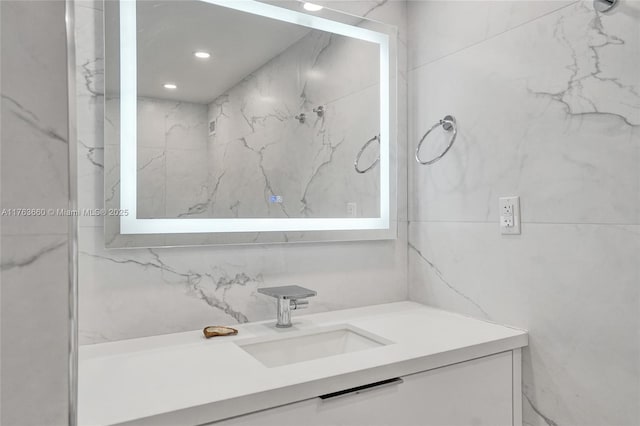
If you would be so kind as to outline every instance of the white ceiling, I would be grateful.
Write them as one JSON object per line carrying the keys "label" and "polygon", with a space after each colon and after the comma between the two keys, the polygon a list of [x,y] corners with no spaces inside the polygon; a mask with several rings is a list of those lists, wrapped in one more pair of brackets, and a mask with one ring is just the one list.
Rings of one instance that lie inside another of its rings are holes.
{"label": "white ceiling", "polygon": [[[245,13],[198,1],[141,1],[137,2],[137,13],[138,95],[140,96],[200,103],[208,103],[235,85],[248,75],[296,42],[309,32],[308,28]],[[195,58],[192,53],[197,50],[203,50],[211,53],[211,58],[206,60]],[[175,90],[164,89],[163,84],[168,82],[174,83],[179,87]]]}

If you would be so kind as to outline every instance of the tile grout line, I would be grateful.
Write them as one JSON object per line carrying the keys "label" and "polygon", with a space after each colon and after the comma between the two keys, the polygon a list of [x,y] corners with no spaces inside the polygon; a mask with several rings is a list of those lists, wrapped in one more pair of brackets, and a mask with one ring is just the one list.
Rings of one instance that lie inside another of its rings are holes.
{"label": "tile grout line", "polygon": [[443,59],[479,45],[514,30],[555,13],[576,4],[582,0],[577,0],[552,11],[550,11],[510,28],[486,38],[452,52],[439,57],[432,60],[409,68],[410,73],[422,68],[429,66]]}

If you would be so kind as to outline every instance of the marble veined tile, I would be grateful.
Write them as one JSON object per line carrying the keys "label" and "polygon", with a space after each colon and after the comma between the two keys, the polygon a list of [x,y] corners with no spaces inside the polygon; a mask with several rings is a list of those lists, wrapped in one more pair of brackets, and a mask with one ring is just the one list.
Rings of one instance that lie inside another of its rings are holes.
{"label": "marble veined tile", "polygon": [[[58,134],[53,128],[45,127],[50,116],[39,117],[17,98],[10,97],[3,94],[0,104],[2,119],[2,143],[1,172],[2,189],[1,200],[3,209],[37,209],[46,212],[50,209],[68,209],[68,143],[66,139],[66,132]],[[54,229],[61,233],[66,233],[68,217],[51,214],[32,216],[19,213],[2,215],[2,234],[28,234],[49,233]],[[10,84],[3,81],[3,88]]]}
{"label": "marble veined tile", "polygon": [[[137,176],[137,214],[139,218],[160,218],[165,217],[168,203],[167,190],[167,186],[169,182],[167,170],[170,163],[168,151],[163,148],[151,148],[138,146],[137,161],[138,161]],[[119,159],[115,161],[119,164]]]}
{"label": "marble veined tile", "polygon": [[[379,133],[378,115],[379,89],[375,86],[326,105],[323,117],[312,117],[303,123],[287,121],[280,124],[279,128],[254,133],[242,138],[225,143],[211,141],[209,153],[211,177],[207,207],[215,217],[338,217],[346,215],[346,203],[355,202],[358,206],[356,215],[362,217],[374,217],[379,215],[379,167],[361,176],[354,171],[353,164],[357,152],[366,141]],[[363,165],[372,162],[379,154],[378,146],[374,144],[363,157]],[[274,203],[269,200],[273,196],[281,197],[281,202]]]}
{"label": "marble veined tile", "polygon": [[406,260],[406,228],[401,226],[399,240],[318,244],[132,249],[105,249],[101,228],[83,228],[80,237],[80,328],[81,344],[85,344],[199,329],[211,324],[229,324],[275,318],[275,304],[273,300],[256,292],[258,287],[297,284],[319,291],[317,296],[310,300],[309,313],[402,300],[406,299],[406,285],[403,271]]}
{"label": "marble veined tile", "polygon": [[215,119],[217,128],[214,140],[221,143],[247,136],[253,133],[269,133],[273,126],[278,127],[283,123],[295,121],[295,116],[304,113],[310,118],[316,115],[312,110],[317,107],[350,95],[376,84],[379,80],[379,55],[376,47],[370,43],[317,31],[311,31],[310,33],[246,77],[238,84],[212,102],[209,115],[209,119]]}
{"label": "marble veined tile", "polygon": [[408,36],[411,41],[409,52],[409,70],[413,69],[488,39],[537,18],[571,4],[573,0],[563,1],[555,0],[543,1],[438,1],[408,0]]}
{"label": "marble veined tile", "polygon": [[166,166],[165,185],[166,206],[165,217],[179,217],[190,212],[194,205],[198,205],[207,199],[209,190],[208,169],[206,150],[195,150],[167,149],[166,154],[167,161]]}
{"label": "marble veined tile", "polygon": [[[103,28],[102,1],[74,1],[75,22],[76,88],[76,127],[78,143],[77,150],[78,184],[78,209],[98,209],[104,207],[104,172],[105,159],[103,134],[107,130],[108,140],[117,141],[119,137],[116,126],[119,122],[108,122],[104,126],[104,68],[102,39]],[[104,219],[99,216],[81,216],[77,218],[80,226],[102,226]],[[118,106],[113,99],[107,101],[108,107]],[[110,113],[110,117],[118,118],[117,114]]]}
{"label": "marble veined tile", "polygon": [[[328,95],[336,87],[310,83],[306,76],[293,85],[284,76],[317,66],[340,62],[340,55],[360,49],[338,40],[334,45],[330,38],[320,33],[311,33],[210,105],[209,118],[217,122],[216,134],[209,138],[212,180],[216,201],[212,203],[214,217],[229,217],[230,211],[234,215],[254,217],[334,217],[344,215],[347,202],[355,202],[360,206],[358,216],[378,216],[378,204],[377,187],[379,178],[378,169],[364,176],[357,175],[352,168],[355,155],[364,142],[378,133],[379,98],[377,85],[357,91],[349,85],[341,85],[340,94]],[[335,100],[323,104],[325,115],[319,116],[311,110],[316,106],[306,95],[312,86],[328,100],[333,96]],[[308,118],[302,123],[294,118],[295,111],[304,112]],[[340,68],[340,74],[356,76],[359,72]],[[271,196],[279,196],[283,201],[276,203],[270,202]],[[321,62],[315,55],[326,55]]]}
{"label": "marble veined tile", "polygon": [[[0,220],[2,234],[0,238],[1,336],[0,423],[16,425],[65,425],[69,418],[69,366],[68,217],[49,214],[45,216],[15,215],[3,213]],[[44,1],[5,1],[0,3],[1,57],[0,117],[1,139],[0,189],[2,209],[68,209],[69,191],[67,81],[65,18],[65,3]]]}
{"label": "marble veined tile", "polygon": [[68,389],[68,257],[67,235],[2,235],[0,278],[2,282],[2,382],[3,424],[29,425],[48,424],[63,424],[67,421]]}
{"label": "marble veined tile", "polygon": [[[52,43],[63,42],[65,37],[63,26],[57,27],[51,24],[51,16],[59,16],[60,10],[52,5],[38,4],[24,4],[20,2],[5,2],[2,6],[2,85],[0,95],[0,111],[2,134],[1,176],[2,188],[1,195],[2,209],[55,209],[68,207],[68,147],[67,110],[61,106],[67,95],[67,85],[59,83],[58,77],[66,75],[66,61],[58,55],[60,51],[43,42],[46,38],[35,29],[33,34],[26,32],[23,26],[28,15],[31,22],[42,25]],[[18,215],[2,215],[2,234],[34,234],[56,232],[65,233],[67,229],[67,217],[47,214],[47,216],[29,217]]]}
{"label": "marble veined tile", "polygon": [[214,101],[212,107],[214,112],[209,115],[216,118],[217,128],[214,142],[225,142],[247,136],[253,133],[263,133],[274,127],[278,128],[283,123],[296,121],[295,116],[301,113],[311,113],[303,109],[304,103],[304,89],[307,81],[306,70],[311,69],[315,56],[329,43],[329,37],[319,32],[312,32],[301,40],[246,77],[239,83]]}
{"label": "marble veined tile", "polygon": [[205,151],[207,147],[208,133],[208,106],[194,103],[180,102],[165,113],[165,117],[164,140],[168,149],[181,150],[194,150]]}
{"label": "marble veined tile", "polygon": [[[157,148],[164,149],[167,145],[167,134],[169,125],[167,122],[167,116],[173,113],[173,109],[179,107],[181,103],[177,102],[148,98],[137,98],[137,105],[136,123],[137,131],[137,137],[136,144],[138,148],[142,147],[147,148]],[[119,109],[118,114],[113,119],[119,118]]]}
{"label": "marble veined tile", "polygon": [[[446,114],[453,114],[458,120],[459,134],[454,146],[442,160],[432,166],[419,166],[411,159],[410,193],[420,195],[411,198],[410,220],[498,221],[498,196],[521,195],[522,219],[528,222],[589,223],[637,223],[640,205],[637,195],[640,190],[637,164],[640,156],[640,45],[639,28],[631,13],[599,15],[581,2],[411,72],[412,114],[409,149],[414,150],[419,139],[430,126]],[[429,138],[422,153],[423,159],[435,155],[444,142],[441,128]]]}
{"label": "marble veined tile", "polygon": [[7,2],[3,7],[6,16],[16,18],[3,20],[3,34],[2,51],[3,57],[8,59],[2,61],[2,88],[1,97],[3,104],[3,112],[20,120],[43,138],[65,141],[67,133],[67,110],[60,107],[60,100],[67,96],[67,84],[52,85],[50,80],[41,76],[61,76],[67,73],[66,60],[59,55],[59,51],[42,42],[42,38],[27,35],[24,30],[25,15],[29,14],[31,22],[38,25],[45,25],[51,40],[65,40],[65,26],[56,27],[50,24],[52,8],[44,7],[31,8],[27,5],[19,2]]}
{"label": "marble veined tile", "polygon": [[[120,98],[106,97],[104,103],[104,116],[102,126],[104,126],[104,134],[96,133],[95,132],[94,137],[102,140],[104,146],[109,145],[120,145],[120,119],[119,108]],[[165,145],[158,143],[157,142],[156,147]]]}
{"label": "marble veined tile", "polygon": [[636,225],[577,225],[523,224],[521,236],[501,236],[497,224],[440,222],[436,223],[412,222],[409,233],[409,282],[411,299],[479,318],[526,328],[531,339],[523,357],[523,403],[525,425],[631,425],[640,422],[640,412],[637,402],[640,397],[640,340],[638,319],[640,270],[640,227]]}
{"label": "marble veined tile", "polygon": [[319,47],[312,63],[302,70],[305,74],[301,76],[306,82],[301,95],[305,102],[304,107],[311,109],[315,106],[337,101],[337,100],[353,93],[378,84],[380,77],[380,61],[379,46],[376,44],[344,36],[333,35],[329,37],[325,36],[321,38],[322,43]]}
{"label": "marble veined tile", "polygon": [[281,193],[280,188],[271,186],[264,164],[264,153],[265,147],[255,148],[250,145],[244,137],[224,144],[213,144],[209,152],[209,167],[210,179],[207,212],[213,217],[267,217],[271,215],[278,217],[285,217],[284,212],[280,206],[269,204],[269,196]]}
{"label": "marble veined tile", "polygon": [[[380,167],[376,166],[365,174],[357,174],[353,165],[357,154],[366,141],[379,134],[379,115],[370,112],[379,108],[379,86],[374,86],[327,105],[325,118],[326,122],[323,140],[315,160],[304,163],[308,168],[304,176],[300,200],[300,211],[304,214],[313,217],[335,217],[346,216],[347,203],[356,203],[356,217],[378,217],[380,213],[380,199],[379,195],[380,179]],[[364,168],[376,161],[380,152],[378,143],[374,142],[362,155],[360,167]]]}

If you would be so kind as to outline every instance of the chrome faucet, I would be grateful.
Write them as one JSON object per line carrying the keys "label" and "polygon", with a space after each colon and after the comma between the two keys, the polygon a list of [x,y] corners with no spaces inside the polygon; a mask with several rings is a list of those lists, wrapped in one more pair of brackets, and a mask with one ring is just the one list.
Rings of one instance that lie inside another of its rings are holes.
{"label": "chrome faucet", "polygon": [[276,327],[281,328],[287,328],[292,326],[291,319],[291,310],[305,309],[309,303],[305,298],[316,296],[318,292],[295,285],[291,286],[286,286],[262,288],[258,289],[259,293],[273,297],[277,299],[277,320]]}

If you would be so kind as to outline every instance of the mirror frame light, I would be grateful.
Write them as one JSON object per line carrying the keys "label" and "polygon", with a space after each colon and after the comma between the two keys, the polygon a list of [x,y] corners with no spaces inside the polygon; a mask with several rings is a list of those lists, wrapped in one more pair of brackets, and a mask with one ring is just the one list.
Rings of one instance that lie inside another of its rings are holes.
{"label": "mirror frame light", "polygon": [[208,3],[299,25],[376,43],[380,46],[380,135],[383,142],[380,146],[380,217],[374,218],[188,218],[163,218],[143,219],[137,218],[137,74],[136,0],[120,0],[120,103],[121,134],[120,173],[121,183],[120,208],[129,214],[120,217],[120,234],[165,234],[316,231],[389,230],[391,224],[390,213],[390,144],[391,140],[390,117],[391,112],[390,73],[390,37],[386,34],[279,7],[253,0],[201,0]]}

